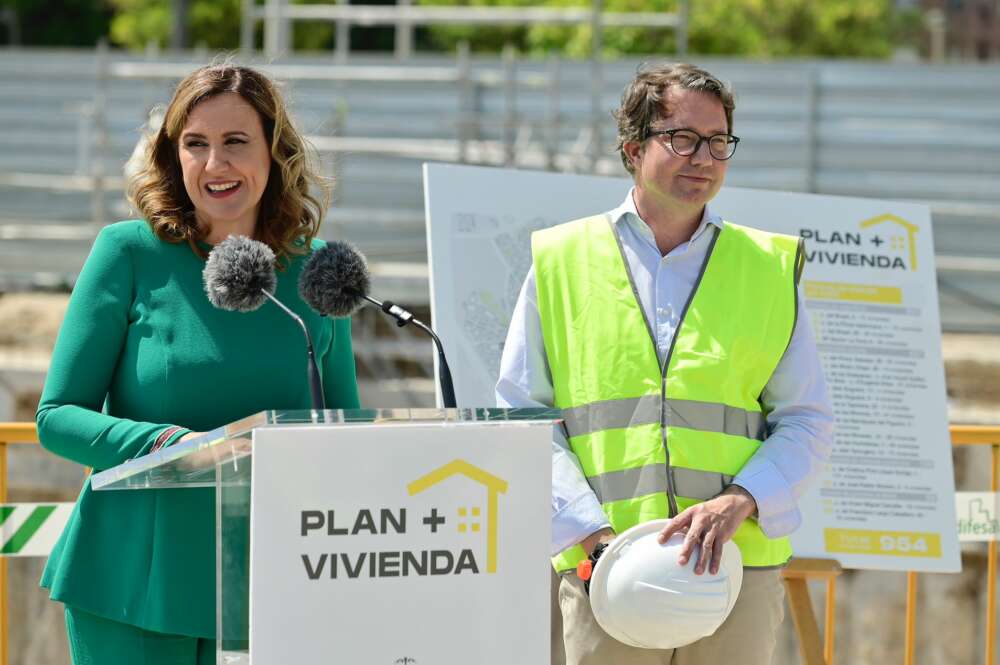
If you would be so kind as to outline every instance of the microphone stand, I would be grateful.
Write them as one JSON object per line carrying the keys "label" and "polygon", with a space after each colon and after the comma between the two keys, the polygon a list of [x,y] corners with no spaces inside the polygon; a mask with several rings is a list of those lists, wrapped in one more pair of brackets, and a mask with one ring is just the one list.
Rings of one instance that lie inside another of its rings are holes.
{"label": "microphone stand", "polygon": [[325,412],[325,399],[320,375],[316,361],[313,344],[307,327],[299,316],[266,290],[260,289],[263,294],[297,322],[301,328],[305,336],[307,348],[307,358],[308,364],[307,369],[312,405],[314,422],[318,420],[318,414]]}
{"label": "microphone stand", "polygon": [[403,327],[412,323],[432,337],[437,351],[440,373],[440,387],[444,408],[456,408],[457,406],[452,376],[441,341],[431,327],[414,317],[412,313],[400,306],[390,301],[380,301],[366,294],[362,297],[377,307],[383,312],[393,317],[398,327]]}

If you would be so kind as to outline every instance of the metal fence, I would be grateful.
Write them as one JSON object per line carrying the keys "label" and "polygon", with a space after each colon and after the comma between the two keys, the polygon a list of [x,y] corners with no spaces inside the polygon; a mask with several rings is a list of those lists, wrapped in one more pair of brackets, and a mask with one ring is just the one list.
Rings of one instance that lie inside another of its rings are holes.
{"label": "metal fence", "polygon": [[335,24],[335,58],[345,63],[351,51],[350,32],[351,26],[392,26],[394,30],[394,55],[398,60],[413,56],[414,27],[428,25],[507,26],[527,27],[535,25],[586,25],[590,28],[592,53],[600,53],[605,27],[618,28],[670,29],[674,32],[677,53],[683,55],[687,52],[688,0],[679,0],[677,12],[603,12],[601,0],[592,0],[591,7],[526,7],[448,6],[413,6],[413,0],[401,0],[395,5],[350,4],[342,0],[336,4],[291,5],[287,0],[266,0],[262,6],[254,0],[242,0],[241,50],[248,53],[253,47],[255,29],[259,21],[264,23],[264,52],[270,57],[276,57],[290,51],[291,29],[294,21],[327,21]]}
{"label": "metal fence", "polygon": [[[427,303],[425,238],[420,164],[424,161],[448,161],[625,176],[614,148],[614,125],[609,113],[639,59],[606,62],[524,59],[509,50],[501,57],[473,57],[461,49],[454,57],[422,56],[400,61],[389,56],[356,58],[340,65],[329,55],[292,57],[257,64],[283,82],[297,122],[321,153],[327,173],[336,179],[335,199],[324,234],[356,241],[372,259],[381,294],[418,305]],[[809,61],[762,63],[700,58],[699,63],[734,83],[737,93],[736,132],[744,139],[726,182],[735,186],[892,198],[930,203],[934,212],[944,327],[951,330],[1000,332],[1000,186],[1000,67]],[[150,108],[167,100],[176,81],[210,56],[196,52],[131,54],[97,51],[8,50],[0,54],[0,289],[71,283],[99,226],[130,214],[122,198],[122,165],[133,149]]]}

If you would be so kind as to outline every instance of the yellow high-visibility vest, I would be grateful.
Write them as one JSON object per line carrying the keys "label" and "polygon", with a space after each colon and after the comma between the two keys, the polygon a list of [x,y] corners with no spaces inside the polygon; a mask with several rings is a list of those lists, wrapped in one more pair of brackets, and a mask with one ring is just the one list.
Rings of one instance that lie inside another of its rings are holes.
{"label": "yellow high-visibility vest", "polygon": [[[562,409],[570,445],[616,534],[648,520],[665,518],[721,492],[757,450],[768,432],[760,395],[789,344],[797,315],[797,283],[803,260],[799,239],[731,224],[709,228],[714,237],[662,367],[658,359],[655,335],[646,319],[612,221],[605,215],[564,224],[532,234],[532,250],[543,339],[553,382],[555,406]],[[786,564],[792,552],[788,538],[769,539],[752,518],[740,525],[734,537],[747,567],[771,567]],[[558,572],[573,568],[587,556],[577,544],[552,559]]]}

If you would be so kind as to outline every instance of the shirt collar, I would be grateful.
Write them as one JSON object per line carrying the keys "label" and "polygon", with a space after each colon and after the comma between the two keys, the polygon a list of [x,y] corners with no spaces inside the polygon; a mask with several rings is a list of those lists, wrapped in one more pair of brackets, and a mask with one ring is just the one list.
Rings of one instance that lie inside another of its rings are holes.
{"label": "shirt collar", "polygon": [[[645,238],[655,243],[652,231],[639,215],[634,200],[634,187],[631,187],[623,202],[616,208],[609,212],[613,224],[628,223]],[[704,232],[708,224],[714,225],[721,230],[723,226],[723,219],[713,211],[710,206],[706,205],[699,225],[688,241],[694,241]]]}

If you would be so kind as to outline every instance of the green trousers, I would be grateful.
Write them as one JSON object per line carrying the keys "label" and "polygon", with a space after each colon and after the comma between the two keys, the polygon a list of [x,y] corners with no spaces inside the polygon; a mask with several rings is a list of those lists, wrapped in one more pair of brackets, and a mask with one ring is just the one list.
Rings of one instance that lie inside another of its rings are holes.
{"label": "green trousers", "polygon": [[149,631],[130,625],[106,619],[66,606],[65,617],[70,652],[73,665],[215,665],[215,641],[210,639],[160,633]]}

